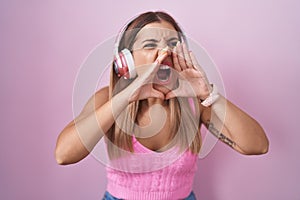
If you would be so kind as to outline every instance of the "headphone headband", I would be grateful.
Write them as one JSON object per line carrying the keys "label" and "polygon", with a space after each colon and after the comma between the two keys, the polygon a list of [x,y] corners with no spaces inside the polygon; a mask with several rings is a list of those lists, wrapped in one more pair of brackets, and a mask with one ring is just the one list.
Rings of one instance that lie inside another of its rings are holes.
{"label": "headphone headband", "polygon": [[[129,49],[122,49],[119,53],[119,46],[121,41],[131,22],[136,19],[139,15],[138,15],[129,20],[121,29],[118,34],[114,45],[114,69],[118,77],[124,76],[125,79],[130,79],[135,78],[136,74],[133,57]],[[180,41],[185,41],[186,45],[188,45],[182,28],[177,24],[177,26],[182,32],[178,32],[178,34]]]}

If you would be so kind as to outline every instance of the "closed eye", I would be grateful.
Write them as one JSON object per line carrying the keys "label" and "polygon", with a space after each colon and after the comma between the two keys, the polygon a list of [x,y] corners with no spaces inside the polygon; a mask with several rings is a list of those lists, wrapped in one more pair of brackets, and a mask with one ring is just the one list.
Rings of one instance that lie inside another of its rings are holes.
{"label": "closed eye", "polygon": [[169,38],[168,45],[169,47],[174,48],[179,40],[177,39],[179,38],[171,38],[170,40]]}
{"label": "closed eye", "polygon": [[148,49],[156,48],[157,46],[157,44],[152,42],[153,43],[147,43],[143,45],[143,48]]}
{"label": "closed eye", "polygon": [[177,43],[177,41],[171,41],[173,42],[169,42],[168,45],[170,47],[175,47]]}

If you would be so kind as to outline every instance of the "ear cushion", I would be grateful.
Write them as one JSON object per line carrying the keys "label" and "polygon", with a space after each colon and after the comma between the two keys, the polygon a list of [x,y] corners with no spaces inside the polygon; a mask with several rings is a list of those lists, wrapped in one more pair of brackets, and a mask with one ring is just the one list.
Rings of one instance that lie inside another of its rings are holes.
{"label": "ear cushion", "polygon": [[125,79],[132,79],[136,77],[136,73],[134,63],[133,57],[131,53],[128,49],[123,49],[123,50],[116,55],[115,54],[114,63],[114,69],[119,78],[120,77],[124,76]]}

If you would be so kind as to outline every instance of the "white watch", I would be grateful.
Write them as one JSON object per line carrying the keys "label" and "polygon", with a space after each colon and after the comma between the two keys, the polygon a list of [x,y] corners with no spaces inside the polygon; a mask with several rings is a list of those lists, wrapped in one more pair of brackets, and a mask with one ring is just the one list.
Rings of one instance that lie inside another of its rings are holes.
{"label": "white watch", "polygon": [[207,107],[212,105],[219,97],[218,91],[216,86],[212,84],[212,91],[206,99],[202,102],[200,103],[204,106]]}

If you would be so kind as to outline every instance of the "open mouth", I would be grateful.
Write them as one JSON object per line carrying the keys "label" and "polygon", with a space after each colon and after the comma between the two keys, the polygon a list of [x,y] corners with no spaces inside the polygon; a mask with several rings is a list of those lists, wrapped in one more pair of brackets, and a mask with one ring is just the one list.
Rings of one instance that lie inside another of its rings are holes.
{"label": "open mouth", "polygon": [[157,77],[160,81],[165,82],[167,82],[169,79],[171,72],[171,68],[167,65],[162,65],[157,72]]}

